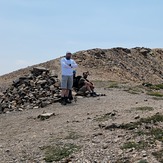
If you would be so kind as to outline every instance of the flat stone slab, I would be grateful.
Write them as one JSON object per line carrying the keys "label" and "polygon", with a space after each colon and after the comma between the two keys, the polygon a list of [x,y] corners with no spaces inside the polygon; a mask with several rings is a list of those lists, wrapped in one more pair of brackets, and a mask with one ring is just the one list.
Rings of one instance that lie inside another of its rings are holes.
{"label": "flat stone slab", "polygon": [[49,119],[50,117],[55,116],[55,113],[45,113],[38,115],[38,117],[37,118],[41,120]]}

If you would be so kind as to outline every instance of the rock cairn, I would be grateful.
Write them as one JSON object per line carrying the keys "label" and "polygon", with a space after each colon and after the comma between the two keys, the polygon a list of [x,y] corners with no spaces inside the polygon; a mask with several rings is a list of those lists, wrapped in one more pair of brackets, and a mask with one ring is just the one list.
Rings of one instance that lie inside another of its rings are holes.
{"label": "rock cairn", "polygon": [[27,76],[21,77],[18,79],[14,80],[12,85],[4,92],[0,96],[0,113],[4,112],[17,110],[21,111],[25,109],[34,109],[44,107],[55,102],[58,102],[60,99],[60,82],[57,75],[53,72],[43,67],[36,67],[31,70],[31,73]]}

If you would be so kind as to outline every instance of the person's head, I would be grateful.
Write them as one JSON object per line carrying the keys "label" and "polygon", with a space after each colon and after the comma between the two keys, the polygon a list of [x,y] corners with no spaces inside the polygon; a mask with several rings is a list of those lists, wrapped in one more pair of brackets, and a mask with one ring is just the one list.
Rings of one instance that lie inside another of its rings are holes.
{"label": "person's head", "polygon": [[71,52],[67,52],[66,55],[66,59],[69,60],[71,59],[72,53]]}
{"label": "person's head", "polygon": [[87,79],[86,78],[88,77],[89,73],[90,72],[83,72],[83,78]]}
{"label": "person's head", "polygon": [[73,77],[77,76],[76,75],[76,70],[73,70]]}

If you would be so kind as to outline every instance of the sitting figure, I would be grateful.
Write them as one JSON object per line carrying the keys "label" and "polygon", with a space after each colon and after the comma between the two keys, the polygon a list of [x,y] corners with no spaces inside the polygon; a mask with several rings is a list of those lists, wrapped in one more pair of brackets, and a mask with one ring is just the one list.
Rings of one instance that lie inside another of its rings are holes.
{"label": "sitting figure", "polygon": [[83,76],[76,76],[76,71],[74,69],[73,74],[73,88],[76,92],[79,91],[79,82],[82,77]]}
{"label": "sitting figure", "polygon": [[94,87],[93,83],[88,80],[87,78],[89,74],[89,72],[84,72],[83,75],[84,76],[80,78],[78,85],[79,89],[77,93],[77,94],[82,95],[87,95],[87,91],[90,95],[90,96],[95,97],[97,96],[95,92],[94,91]]}

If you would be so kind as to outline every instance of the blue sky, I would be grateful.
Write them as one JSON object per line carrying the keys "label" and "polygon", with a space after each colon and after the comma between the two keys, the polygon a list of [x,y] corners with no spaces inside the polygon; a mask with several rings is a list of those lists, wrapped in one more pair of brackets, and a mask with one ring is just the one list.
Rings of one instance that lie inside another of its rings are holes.
{"label": "blue sky", "polygon": [[142,46],[152,48],[162,47],[163,39],[163,0],[0,0],[0,75],[25,67],[38,63],[50,60],[58,57],[64,55],[66,51],[76,52],[76,51],[96,48],[129,47],[127,48]]}

